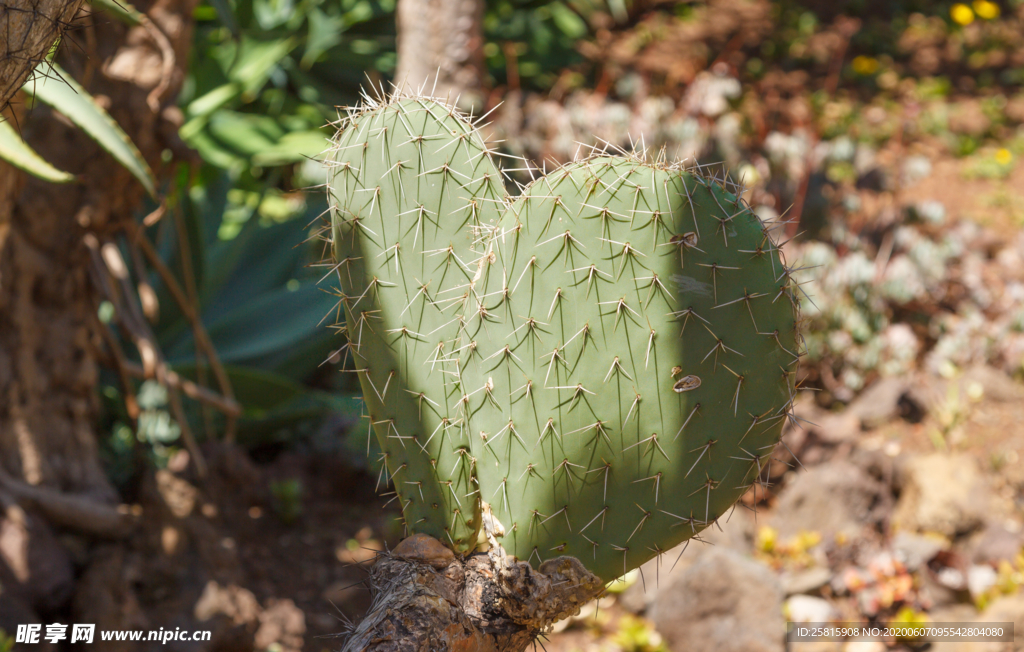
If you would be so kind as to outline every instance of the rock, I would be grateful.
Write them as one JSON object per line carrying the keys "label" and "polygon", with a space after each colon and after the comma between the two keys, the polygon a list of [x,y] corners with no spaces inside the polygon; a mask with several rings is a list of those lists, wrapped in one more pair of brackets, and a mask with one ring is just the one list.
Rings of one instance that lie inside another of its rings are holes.
{"label": "rock", "polygon": [[831,603],[821,598],[807,595],[794,595],[785,602],[785,611],[788,615],[788,620],[797,623],[828,623],[837,617],[837,612]]}
{"label": "rock", "polygon": [[306,632],[305,615],[290,598],[280,600],[271,598],[267,602],[266,607],[259,617],[260,626],[255,635],[256,650],[266,650],[277,644],[277,648],[285,652],[301,652],[303,645],[303,636]]}
{"label": "rock", "polygon": [[963,616],[956,619],[941,620],[933,618],[935,622],[972,622],[989,624],[999,622],[1010,622],[1014,624],[1015,639],[1014,643],[1002,642],[946,642],[933,644],[928,652],[1021,652],[1024,648],[1024,638],[1020,637],[1020,632],[1024,632],[1024,593],[1013,596],[1000,598],[989,605],[986,610],[972,618],[968,618],[965,611]]}
{"label": "rock", "polygon": [[730,516],[719,520],[718,525],[710,527],[700,534],[700,541],[691,540],[668,551],[660,559],[656,558],[649,561],[640,568],[642,578],[624,590],[618,597],[620,606],[633,613],[642,613],[654,604],[660,591],[702,556],[706,552],[716,547],[725,548],[742,552],[749,550],[754,536],[755,520],[753,514],[743,508],[737,508]]}
{"label": "rock", "polygon": [[920,535],[908,532],[898,532],[893,539],[892,547],[896,557],[911,573],[926,564],[938,553],[946,548],[947,544],[944,539]]}
{"label": "rock", "polygon": [[977,383],[980,387],[985,398],[997,402],[1012,402],[1021,400],[1024,396],[1024,387],[1000,369],[986,365],[977,365],[968,369],[961,378],[961,387],[970,392],[970,383]]}
{"label": "rock", "polygon": [[251,591],[234,585],[223,587],[211,579],[205,587],[201,596],[194,606],[193,612],[196,619],[202,622],[209,620],[215,616],[220,615],[226,616],[233,624],[237,625],[254,623],[259,619],[261,610],[258,601]]}
{"label": "rock", "polygon": [[875,382],[859,395],[846,409],[846,413],[859,418],[862,428],[869,429],[883,425],[901,415],[901,401],[909,388],[908,382],[903,377],[887,377]]}
{"label": "rock", "polygon": [[782,612],[782,589],[775,575],[766,567],[735,551],[716,547],[706,551],[684,571],[664,584],[650,611],[651,618],[673,652],[784,652],[785,623]]}
{"label": "rock", "polygon": [[796,594],[808,593],[816,590],[829,583],[832,579],[833,573],[828,567],[818,566],[799,571],[783,573],[780,578],[784,592],[788,596]]}
{"label": "rock", "polygon": [[[952,393],[961,404],[968,404],[982,399],[1002,403],[1024,400],[1024,387],[1005,372],[995,367],[986,365],[973,365],[957,378],[948,380],[928,374],[919,374],[907,392],[906,398],[931,412],[941,409],[948,404]],[[951,392],[951,383],[955,391]]]}
{"label": "rock", "polygon": [[166,469],[159,469],[155,474],[157,490],[171,513],[178,518],[185,518],[192,512],[198,498],[198,490],[184,479],[178,477]]}
{"label": "rock", "polygon": [[785,539],[796,535],[803,531],[818,531],[826,542],[838,534],[855,536],[874,519],[873,508],[881,493],[881,485],[856,466],[846,461],[836,460],[798,473],[792,481],[784,487],[770,524],[778,530],[780,538]]}
{"label": "rock", "polygon": [[[932,622],[937,624],[952,623],[973,623],[977,618],[978,614],[974,607],[968,604],[953,604],[929,611],[928,615]],[[991,644],[969,641],[958,641],[956,642],[935,642],[929,648],[929,652],[982,652],[980,647]]]}
{"label": "rock", "polygon": [[[1024,593],[1019,593],[1013,596],[1003,597],[992,602],[980,615],[977,619],[978,622],[1013,622],[1015,637],[1015,641],[1012,648],[1015,652],[1024,651],[1024,636],[1020,636],[1024,631]],[[987,643],[992,651],[1006,649],[1007,644]]]}
{"label": "rock", "polygon": [[950,537],[966,533],[982,525],[989,505],[989,495],[974,460],[964,455],[936,453],[909,460],[902,468],[900,482],[902,491],[891,520],[894,529],[937,533]]}
{"label": "rock", "polygon": [[976,600],[978,599],[997,583],[998,577],[995,569],[988,565],[971,565],[967,572],[966,583],[971,596]]}
{"label": "rock", "polygon": [[1001,561],[1014,559],[1024,546],[1024,531],[1019,530],[1011,531],[1004,524],[990,522],[968,543],[968,553],[972,562],[980,564],[997,564]]}

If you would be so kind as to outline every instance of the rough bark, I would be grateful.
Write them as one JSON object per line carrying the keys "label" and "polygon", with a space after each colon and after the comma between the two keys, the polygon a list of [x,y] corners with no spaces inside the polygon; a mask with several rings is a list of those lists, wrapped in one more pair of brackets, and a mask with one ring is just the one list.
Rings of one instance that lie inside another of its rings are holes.
{"label": "rough bark", "polygon": [[484,74],[482,21],[484,6],[483,0],[399,0],[397,8],[398,60],[395,85],[453,102],[459,97],[460,108],[479,108],[483,100],[483,82]]}
{"label": "rough bark", "polygon": [[0,108],[6,107],[13,96],[24,83],[31,72],[61,36],[81,5],[81,0],[1,0],[0,5]]}
{"label": "rough bark", "polygon": [[[56,187],[31,178],[0,162],[0,470],[18,482],[108,503],[118,500],[98,463],[95,427],[98,411],[96,392],[98,352],[102,347],[88,250],[82,241],[88,233],[102,241],[116,236],[121,224],[132,219],[145,193],[138,183],[91,139],[54,112],[39,107],[17,119],[24,137],[41,155],[80,177],[79,184]],[[175,108],[152,110],[146,96],[161,83],[168,56],[174,59],[169,91],[180,85],[191,37],[191,15],[196,0],[160,0],[133,3],[148,14],[172,48],[170,52],[152,37],[153,25],[128,28],[106,17],[82,17],[76,47],[63,48],[57,60],[102,103],[125,130],[159,176],[161,171],[161,151],[179,149]]]}
{"label": "rough bark", "polygon": [[438,541],[425,535],[414,535],[397,546],[391,554],[378,558],[370,574],[375,593],[370,612],[356,628],[346,643],[343,652],[423,652],[434,650],[469,652],[521,652],[555,621],[579,613],[581,607],[604,590],[602,582],[573,557],[560,557],[546,561],[535,572],[528,564],[507,557],[500,546],[492,546],[488,552],[475,554],[463,560],[458,559]]}

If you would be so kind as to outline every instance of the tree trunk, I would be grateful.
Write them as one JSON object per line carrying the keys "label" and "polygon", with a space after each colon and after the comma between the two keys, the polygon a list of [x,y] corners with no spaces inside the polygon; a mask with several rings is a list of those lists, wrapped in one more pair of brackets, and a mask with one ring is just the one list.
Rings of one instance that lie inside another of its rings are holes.
{"label": "tree trunk", "polygon": [[[97,351],[102,346],[96,314],[97,297],[90,275],[90,252],[83,242],[88,234],[101,241],[116,235],[124,222],[132,219],[144,196],[143,188],[87,135],[52,112],[41,110],[20,120],[24,136],[41,155],[78,176],[81,183],[59,187],[31,178],[0,162],[0,465],[8,474],[28,484],[114,500],[114,493],[100,468],[96,454],[97,380]],[[159,175],[162,151],[181,148],[177,141],[174,106],[155,114],[146,101],[150,91],[163,81],[161,50],[144,27],[127,28],[104,16],[81,29],[78,46],[63,48],[59,59],[63,67],[105,105]],[[158,0],[150,7],[135,5],[148,13],[174,46],[172,65],[185,63],[191,36],[191,12],[196,0]],[[184,73],[176,65],[170,80],[176,90]]]}
{"label": "tree trunk", "polygon": [[0,109],[6,108],[13,95],[20,89],[31,72],[45,56],[53,45],[62,35],[81,5],[81,0],[1,0],[0,5]]}
{"label": "tree trunk", "polygon": [[[54,111],[40,107],[16,117],[23,136],[40,155],[77,176],[80,183],[56,186],[37,180],[0,161],[0,508],[0,525],[24,508],[33,527],[70,526],[87,534],[118,534],[117,494],[103,472],[97,455],[98,363],[102,345],[92,254],[86,244],[116,240],[124,224],[134,219],[145,192],[138,182],[83,132]],[[161,153],[187,151],[177,138],[180,112],[173,104],[191,42],[192,13],[197,0],[146,0],[132,3],[152,19],[129,29],[105,15],[81,16],[74,46],[62,47],[57,62],[96,98],[128,134],[160,179],[173,169],[161,163]],[[32,590],[31,580],[20,587],[27,596]],[[32,551],[31,531],[22,550]],[[0,600],[12,594],[7,584]],[[5,557],[7,565],[22,563]]]}
{"label": "tree trunk", "polygon": [[482,0],[399,0],[397,8],[398,60],[395,82],[397,87],[431,96],[454,103],[458,97],[460,109],[478,109],[482,106],[484,69],[482,23],[484,4]]}
{"label": "tree trunk", "polygon": [[492,545],[487,553],[476,553],[461,561],[436,539],[418,533],[400,543],[391,554],[378,558],[370,574],[375,595],[369,614],[358,624],[342,652],[425,652],[429,650],[444,650],[464,652],[521,652],[557,620],[579,613],[581,607],[603,591],[603,583],[573,557],[559,557],[543,562],[535,572],[528,563],[507,558],[500,546]]}

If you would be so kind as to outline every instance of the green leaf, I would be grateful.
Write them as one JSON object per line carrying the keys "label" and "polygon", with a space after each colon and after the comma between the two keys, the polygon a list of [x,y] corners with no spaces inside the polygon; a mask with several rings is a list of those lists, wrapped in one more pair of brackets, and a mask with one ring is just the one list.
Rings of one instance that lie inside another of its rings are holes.
{"label": "green leaf", "polygon": [[269,149],[284,135],[284,131],[272,117],[221,110],[210,116],[207,129],[210,136],[225,146],[228,150],[247,157]]}
{"label": "green leaf", "polygon": [[260,27],[265,30],[271,30],[283,24],[294,15],[295,9],[293,0],[255,0],[253,4],[254,16]]}
{"label": "green leaf", "polygon": [[186,108],[186,115],[191,119],[179,129],[182,139],[190,143],[206,126],[211,115],[240,96],[246,101],[251,101],[266,82],[273,70],[280,62],[297,44],[298,40],[294,38],[272,41],[259,41],[245,40],[238,45],[242,52],[228,74],[230,82],[217,87],[192,101]]}
{"label": "green leaf", "polygon": [[67,183],[74,180],[75,176],[56,168],[40,157],[18,134],[8,121],[0,121],[0,158],[14,166],[38,178],[54,183]]}
{"label": "green leaf", "polygon": [[105,110],[100,107],[86,90],[56,64],[47,62],[41,65],[50,67],[49,74],[37,67],[23,89],[35,98],[59,111],[94,140],[140,181],[150,196],[155,198],[155,181],[148,165],[132,141]]}
{"label": "green leaf", "polygon": [[210,4],[215,8],[218,17],[223,25],[227,27],[234,39],[238,39],[241,32],[238,23],[236,19],[234,10],[228,0],[210,0]]}
{"label": "green leaf", "polygon": [[89,4],[96,9],[106,12],[117,18],[122,22],[129,25],[137,25],[141,23],[141,13],[133,6],[124,0],[88,0]]}
{"label": "green leaf", "polygon": [[580,16],[571,10],[561,2],[555,2],[550,5],[550,8],[553,21],[562,33],[573,39],[580,39],[587,33],[588,29],[586,24]]}
{"label": "green leaf", "polygon": [[229,77],[242,85],[244,94],[253,95],[262,87],[273,70],[281,61],[298,43],[298,39],[293,38],[263,42],[253,41],[245,41],[246,47],[239,59],[238,63],[232,70]]}
{"label": "green leaf", "polygon": [[314,64],[326,51],[341,42],[341,34],[344,29],[344,21],[337,17],[329,15],[315,6],[310,9],[307,22],[308,26],[308,35],[306,41],[306,48],[301,60],[301,66],[308,68]]}
{"label": "green leaf", "polygon": [[304,158],[315,157],[323,153],[327,146],[329,141],[321,131],[317,130],[288,132],[273,146],[258,153],[253,157],[253,164],[264,166],[274,166],[298,162]]}

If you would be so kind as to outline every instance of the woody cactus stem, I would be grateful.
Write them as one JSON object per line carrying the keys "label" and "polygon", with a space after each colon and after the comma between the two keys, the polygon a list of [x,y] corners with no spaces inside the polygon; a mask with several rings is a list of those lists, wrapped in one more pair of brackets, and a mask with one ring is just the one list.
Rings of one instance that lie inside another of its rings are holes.
{"label": "woody cactus stem", "polygon": [[549,560],[572,558],[605,583],[702,531],[726,512],[760,475],[792,408],[797,350],[797,303],[788,271],[768,231],[732,185],[695,168],[627,155],[594,155],[564,166],[525,187],[515,201],[506,195],[494,159],[473,123],[453,109],[424,98],[397,97],[368,101],[342,121],[329,156],[333,243],[348,343],[363,389],[370,425],[384,451],[378,484],[395,490],[409,532],[431,535],[460,557],[489,548],[496,568],[512,568],[514,558],[541,571]]}
{"label": "woody cactus stem", "polygon": [[14,94],[20,89],[36,66],[43,61],[51,48],[61,37],[81,5],[81,0],[0,0],[0,110],[6,109]]}

